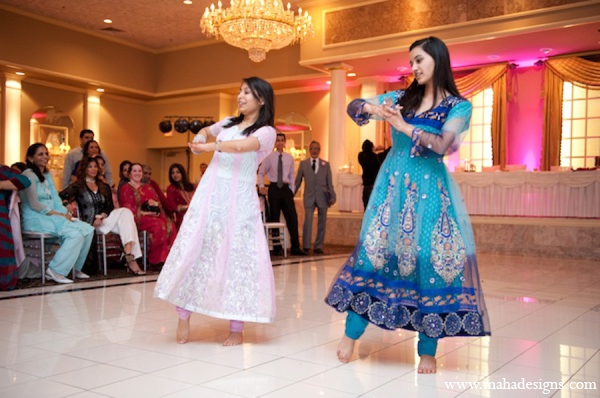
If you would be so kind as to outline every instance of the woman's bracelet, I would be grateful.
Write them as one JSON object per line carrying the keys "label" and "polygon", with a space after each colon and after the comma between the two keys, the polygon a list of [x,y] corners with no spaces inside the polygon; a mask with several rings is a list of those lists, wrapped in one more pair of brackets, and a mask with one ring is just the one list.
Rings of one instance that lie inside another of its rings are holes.
{"label": "woman's bracelet", "polygon": [[220,147],[220,141],[218,140],[216,141],[215,150],[217,152],[221,152]]}

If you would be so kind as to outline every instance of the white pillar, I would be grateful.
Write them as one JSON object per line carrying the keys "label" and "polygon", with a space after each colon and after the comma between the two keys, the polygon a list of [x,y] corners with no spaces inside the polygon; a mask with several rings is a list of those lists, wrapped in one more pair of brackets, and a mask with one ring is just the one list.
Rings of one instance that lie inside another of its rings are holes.
{"label": "white pillar", "polygon": [[84,125],[86,129],[91,129],[94,133],[94,139],[102,146],[100,138],[100,103],[101,105],[100,97],[101,93],[100,93],[95,90],[87,90],[84,111]]}
{"label": "white pillar", "polygon": [[328,150],[327,159],[330,163],[332,172],[334,185],[337,185],[338,168],[346,163],[347,158],[346,135],[346,106],[346,75],[347,71],[352,69],[352,66],[342,63],[325,65],[326,69],[330,71],[331,75],[329,115],[329,128],[328,141],[325,146]]}
{"label": "white pillar", "polygon": [[4,156],[3,163],[7,165],[23,160],[21,156],[20,146],[21,134],[21,82],[23,77],[15,74],[5,73],[5,81],[3,89],[4,93],[3,110],[5,116],[4,121]]}
{"label": "white pillar", "polygon": [[[383,81],[384,80],[371,78],[359,79],[361,86],[360,98],[366,99],[374,97],[382,93]],[[378,142],[378,136],[377,132],[379,123],[372,122],[360,127],[360,141],[361,145],[367,139],[373,142],[374,145],[382,145],[384,142]]]}

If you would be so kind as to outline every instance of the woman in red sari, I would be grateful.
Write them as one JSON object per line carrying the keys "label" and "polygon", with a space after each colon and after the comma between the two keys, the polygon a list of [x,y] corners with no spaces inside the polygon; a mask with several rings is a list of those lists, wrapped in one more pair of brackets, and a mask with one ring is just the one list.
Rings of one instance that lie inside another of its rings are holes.
{"label": "woman in red sari", "polygon": [[162,264],[166,259],[169,251],[176,235],[176,228],[174,224],[165,214],[162,208],[156,191],[149,185],[141,182],[143,174],[142,164],[137,163],[133,163],[130,169],[130,181],[122,186],[119,193],[119,202],[122,207],[128,208],[133,212],[138,229],[147,231],[148,239],[148,259],[151,265]]}
{"label": "woman in red sari", "polygon": [[169,180],[171,184],[167,188],[166,196],[169,200],[175,203],[176,207],[175,218],[175,222],[178,230],[179,230],[184,217],[194,193],[196,187],[190,182],[184,167],[178,163],[173,163],[169,169]]}

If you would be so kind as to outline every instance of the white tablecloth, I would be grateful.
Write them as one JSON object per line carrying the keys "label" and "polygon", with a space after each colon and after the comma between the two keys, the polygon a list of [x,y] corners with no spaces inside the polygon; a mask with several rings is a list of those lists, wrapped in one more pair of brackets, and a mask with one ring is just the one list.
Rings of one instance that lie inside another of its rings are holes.
{"label": "white tablecloth", "polygon": [[337,192],[337,202],[339,211],[353,211],[360,212],[364,210],[362,200],[362,175],[354,174],[339,173],[337,177],[336,194]]}
{"label": "white tablecloth", "polygon": [[462,192],[469,214],[474,215],[538,216],[557,217],[575,217],[600,218],[600,170],[592,171],[560,172],[494,172],[472,173],[452,173]]}

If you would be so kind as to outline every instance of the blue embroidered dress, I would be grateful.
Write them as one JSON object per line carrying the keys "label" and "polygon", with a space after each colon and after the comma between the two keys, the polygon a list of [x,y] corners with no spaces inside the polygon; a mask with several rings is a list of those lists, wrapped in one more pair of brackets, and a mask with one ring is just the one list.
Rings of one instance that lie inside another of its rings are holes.
{"label": "blue embroidered dress", "polygon": [[[365,213],[358,242],[352,254],[340,270],[326,298],[325,302],[340,312],[352,311],[377,326],[391,330],[401,328],[421,332],[432,338],[441,338],[447,336],[481,336],[490,334],[490,327],[479,279],[472,228],[459,190],[443,162],[443,155],[420,145],[420,134],[428,133],[455,138],[449,150],[457,150],[462,133],[468,128],[472,105],[464,99],[448,96],[435,108],[417,115],[413,112],[404,115],[406,122],[416,127],[412,139],[392,128],[392,148],[381,167]],[[348,107],[348,113],[358,125],[366,124],[371,115],[362,112],[363,100],[354,100]],[[370,103],[381,104],[391,98],[396,105],[405,92],[398,91],[375,97]]]}

